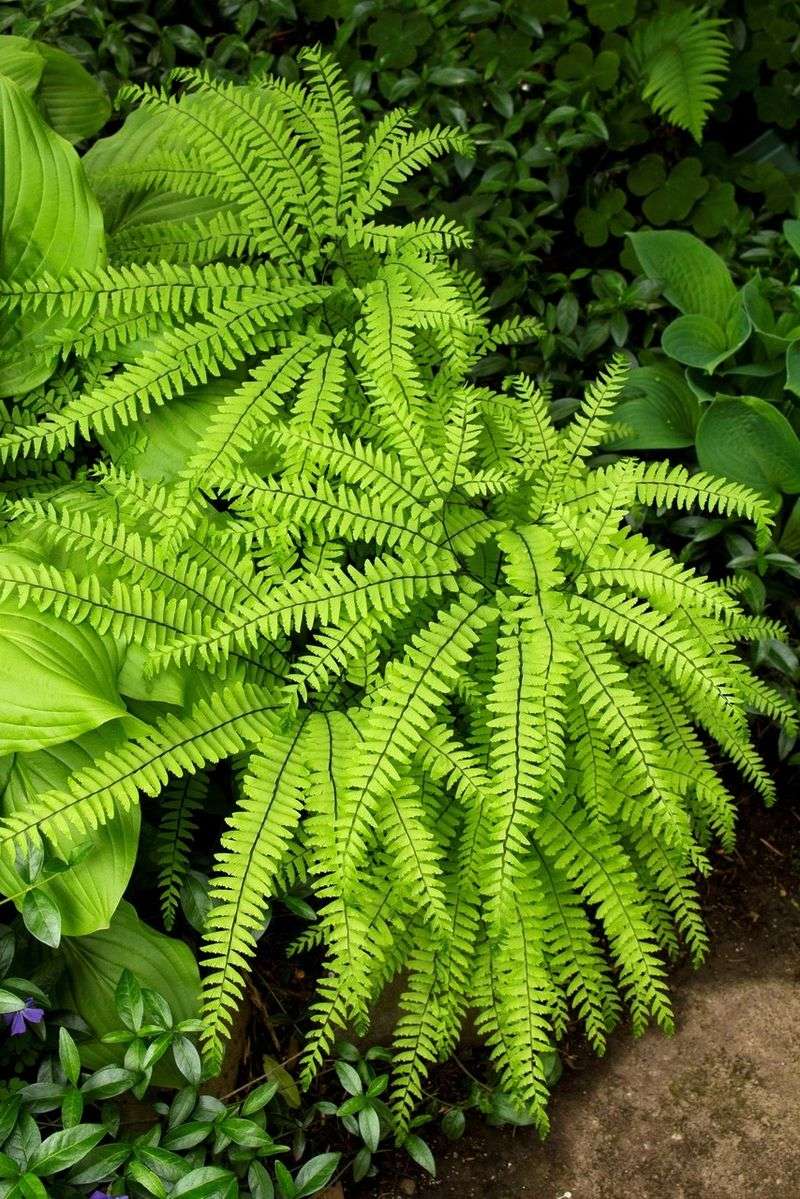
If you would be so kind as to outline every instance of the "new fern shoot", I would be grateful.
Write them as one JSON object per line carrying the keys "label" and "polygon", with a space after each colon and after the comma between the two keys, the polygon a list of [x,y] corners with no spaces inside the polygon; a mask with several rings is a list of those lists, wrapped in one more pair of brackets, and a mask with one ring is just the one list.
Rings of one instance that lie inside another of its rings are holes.
{"label": "new fern shoot", "polygon": [[[614,359],[566,426],[554,425],[547,390],[519,375],[497,390],[475,383],[475,366],[497,344],[536,337],[533,321],[490,327],[484,291],[451,260],[467,235],[442,217],[396,225],[386,214],[400,183],[439,153],[469,148],[458,132],[416,129],[399,109],[365,135],[334,63],[311,50],[303,86],[269,78],[234,86],[178,70],[175,95],[128,88],[140,105],[121,132],[91,151],[86,167],[105,210],[110,266],[2,287],[6,310],[62,316],[63,367],[22,405],[0,448],[17,473],[17,495],[0,560],[1,602],[82,628],[127,654],[125,741],[1,821],[0,846],[7,857],[42,835],[64,845],[159,794],[164,915],[170,921],[206,795],[208,765],[232,756],[238,794],[219,849],[205,939],[204,1034],[208,1063],[218,1064],[270,899],[303,878],[315,891],[320,917],[303,939],[327,955],[304,1065],[309,1079],[341,1027],[365,1027],[382,988],[400,971],[408,976],[396,1038],[394,1111],[402,1134],[430,1064],[451,1054],[467,1010],[474,1009],[504,1088],[546,1128],[545,1057],[574,1013],[598,1050],[626,1008],[635,1029],[672,1025],[663,958],[683,941],[698,960],[707,945],[694,882],[712,838],[732,844],[735,805],[717,770],[715,745],[767,799],[772,787],[747,731],[752,712],[791,723],[790,706],[743,664],[737,644],[781,632],[744,612],[727,586],[706,580],[634,531],[626,518],[634,504],[736,514],[767,534],[769,506],[746,488],[667,464],[621,459],[595,470],[592,456],[611,436],[627,364]],[[90,441],[103,451],[65,483],[58,456]]]}

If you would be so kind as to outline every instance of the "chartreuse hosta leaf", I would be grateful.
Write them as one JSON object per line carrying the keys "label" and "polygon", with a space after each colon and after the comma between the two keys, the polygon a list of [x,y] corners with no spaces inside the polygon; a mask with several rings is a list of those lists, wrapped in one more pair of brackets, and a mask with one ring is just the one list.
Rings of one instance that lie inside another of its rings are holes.
{"label": "chartreuse hosta leaf", "polygon": [[63,743],[126,714],[126,709],[117,689],[118,656],[114,644],[98,636],[85,624],[73,626],[29,605],[20,608],[13,602],[7,601],[0,606],[0,753],[30,752]]}
{"label": "chartreuse hosta leaf", "polygon": [[0,74],[6,75],[33,97],[44,120],[62,137],[73,143],[94,135],[110,116],[111,106],[104,88],[73,56],[54,46],[27,38],[7,35],[0,37]]}
{"label": "chartreuse hosta leaf", "polygon": [[[139,836],[140,814],[138,806],[115,815],[85,840],[70,846],[66,862],[58,857],[58,840],[47,844],[48,853],[40,856],[37,873],[30,879],[4,861],[0,861],[0,890],[21,908],[24,896],[32,890],[47,895],[59,913],[62,936],[81,936],[107,927],[127,885],[135,862]],[[115,721],[77,739],[35,753],[16,753],[0,802],[0,810],[6,815],[24,812],[41,794],[64,786],[69,776],[124,742],[126,735],[119,722]]]}
{"label": "chartreuse hosta leaf", "polygon": [[[79,158],[73,148],[47,124],[24,89],[0,71],[0,160],[4,164],[0,193],[0,277],[4,283],[21,285],[43,274],[57,276],[73,270],[95,270],[105,261],[105,243],[101,211],[85,180]],[[21,395],[50,377],[58,357],[57,341],[70,324],[69,319],[39,311],[6,318],[0,340],[0,396]]]}
{"label": "chartreuse hosta leaf", "polygon": [[[489,327],[484,292],[452,265],[453,230],[427,220],[375,233],[397,187],[444,147],[466,150],[462,137],[439,130],[413,133],[394,113],[365,137],[336,67],[315,50],[302,58],[307,82],[218,83],[182,70],[180,96],[134,90],[144,108],[98,150],[92,175],[118,231],[126,197],[134,214],[165,207],[159,230],[134,225],[116,241],[115,266],[13,293],[13,310],[82,313],[72,359],[78,380],[68,399],[19,425],[0,441],[4,456],[48,453],[101,434],[110,458],[75,490],[44,489],[13,507],[12,534],[32,556],[0,570],[6,600],[40,608],[61,624],[142,646],[152,682],[179,668],[186,700],[155,705],[143,730],[0,824],[0,856],[47,838],[74,844],[169,784],[159,838],[165,915],[169,921],[212,763],[235,757],[235,797],[216,858],[204,946],[203,1034],[209,1067],[217,1066],[273,898],[304,878],[320,912],[308,939],[326,952],[304,1072],[310,1078],[341,1026],[366,1026],[372,1004],[393,975],[406,978],[397,1035],[394,1109],[402,1136],[431,1062],[450,1053],[472,1007],[505,1087],[543,1129],[552,1050],[573,1011],[599,1048],[627,1005],[635,1029],[671,1022],[663,956],[683,939],[697,960],[706,946],[694,882],[712,838],[731,844],[735,804],[715,766],[722,753],[768,798],[773,787],[747,732],[751,712],[793,724],[791,707],[743,664],[739,642],[782,633],[772,622],[748,617],[723,583],[705,579],[633,530],[633,507],[695,509],[752,522],[759,544],[769,539],[771,503],[743,485],[667,463],[597,459],[620,429],[617,408],[628,374],[620,358],[589,385],[573,419],[555,425],[548,392],[521,375],[493,388],[473,382],[485,349],[538,334],[530,320]],[[729,277],[696,246],[645,241],[649,266],[687,313],[723,322],[737,297]],[[182,399],[212,380],[199,423]],[[170,428],[163,456],[141,445],[149,430]]]}
{"label": "chartreuse hosta leaf", "polygon": [[[134,971],[139,984],[159,993],[168,1002],[175,1023],[197,1017],[201,982],[193,953],[184,942],[166,936],[141,921],[130,904],[124,901],[119,906],[109,926],[88,936],[65,939],[62,944],[65,967],[65,974],[60,985],[59,1000],[66,1006],[83,1016],[96,1039],[80,1044],[81,1058],[85,1066],[94,1069],[122,1058],[125,1047],[100,1042],[104,1035],[119,1027],[115,993],[124,970]],[[161,1076],[162,1081],[180,1084],[180,1077]]]}

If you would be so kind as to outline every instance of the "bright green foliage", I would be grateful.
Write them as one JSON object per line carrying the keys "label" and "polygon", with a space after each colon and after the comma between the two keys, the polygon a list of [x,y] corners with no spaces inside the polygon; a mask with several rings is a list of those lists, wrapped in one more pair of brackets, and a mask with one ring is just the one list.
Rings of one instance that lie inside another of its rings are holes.
{"label": "bright green foliage", "polygon": [[[546,1055],[574,1010],[599,1049],[626,1003],[635,1029],[671,1023],[662,952],[674,950],[679,933],[696,959],[706,946],[693,881],[713,835],[730,845],[734,807],[705,743],[713,740],[767,798],[772,788],[747,732],[752,711],[791,723],[789,706],[744,667],[736,643],[777,633],[768,623],[748,619],[724,585],[706,581],[634,532],[626,519],[635,504],[740,515],[766,537],[770,506],[747,488],[668,465],[621,460],[594,470],[593,456],[615,433],[614,412],[628,369],[615,359],[566,425],[554,424],[548,393],[520,374],[500,390],[476,385],[473,375],[487,347],[537,334],[532,321],[490,329],[481,287],[448,261],[462,234],[436,221],[385,227],[375,220],[409,170],[463,139],[447,131],[410,132],[402,114],[389,116],[366,141],[336,69],[315,51],[304,56],[309,85],[220,86],[181,72],[181,98],[143,91],[144,112],[99,152],[93,169],[112,219],[123,194],[127,237],[158,200],[164,210],[158,266],[111,228],[112,268],[14,292],[15,306],[82,314],[72,359],[83,381],[59,407],[7,434],[0,445],[10,459],[101,435],[115,461],[80,484],[16,503],[19,557],[2,563],[2,595],[148,650],[143,682],[184,688],[124,744],[0,827],[2,853],[43,832],[69,839],[207,764],[236,756],[238,800],[218,852],[207,931],[203,1034],[210,1063],[218,1063],[271,895],[304,876],[320,900],[318,939],[328,951],[305,1062],[310,1077],[340,1027],[367,1024],[371,1005],[393,974],[409,971],[397,1044],[395,1110],[402,1133],[431,1062],[452,1052],[468,1007],[477,1014],[505,1087],[546,1127]],[[191,814],[170,793],[161,841],[167,917],[172,912]],[[232,220],[249,230],[246,263],[211,262],[207,225]],[[168,429],[175,451],[157,483],[148,445],[152,427]],[[186,433],[192,397],[209,415]],[[112,314],[115,342],[101,332]]]}
{"label": "bright green foliage", "polygon": [[700,142],[703,128],[714,100],[719,96],[719,84],[725,77],[731,45],[722,30],[723,21],[708,18],[690,8],[678,9],[659,15],[646,22],[635,31],[631,46],[631,56],[644,81],[642,94],[656,113],[687,130]]}

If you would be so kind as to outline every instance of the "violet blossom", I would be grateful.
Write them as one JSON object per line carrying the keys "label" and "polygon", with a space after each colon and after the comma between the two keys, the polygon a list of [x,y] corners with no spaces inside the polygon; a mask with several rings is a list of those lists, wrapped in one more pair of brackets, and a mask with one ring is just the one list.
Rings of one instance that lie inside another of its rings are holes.
{"label": "violet blossom", "polygon": [[44,1018],[44,1009],[35,1006],[33,998],[29,997],[17,1011],[3,1013],[4,1020],[10,1027],[10,1035],[15,1036],[23,1035],[27,1030],[27,1024],[38,1024]]}

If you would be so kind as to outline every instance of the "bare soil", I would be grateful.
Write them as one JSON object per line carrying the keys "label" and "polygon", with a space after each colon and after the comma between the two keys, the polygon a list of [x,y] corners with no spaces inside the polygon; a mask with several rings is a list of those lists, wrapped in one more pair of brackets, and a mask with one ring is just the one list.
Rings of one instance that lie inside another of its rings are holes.
{"label": "bare soil", "polygon": [[454,1144],[434,1140],[439,1179],[410,1176],[380,1179],[371,1194],[379,1199],[576,1199],[800,1199],[800,811],[790,790],[778,808],[769,813],[744,805],[741,844],[733,857],[720,858],[706,893],[706,914],[712,937],[711,958],[698,972],[679,965],[672,980],[678,1030],[672,1038],[654,1031],[635,1041],[622,1029],[600,1061],[581,1052],[567,1066],[552,1100],[552,1135],[543,1145],[531,1129],[491,1128],[471,1119],[464,1139]]}

